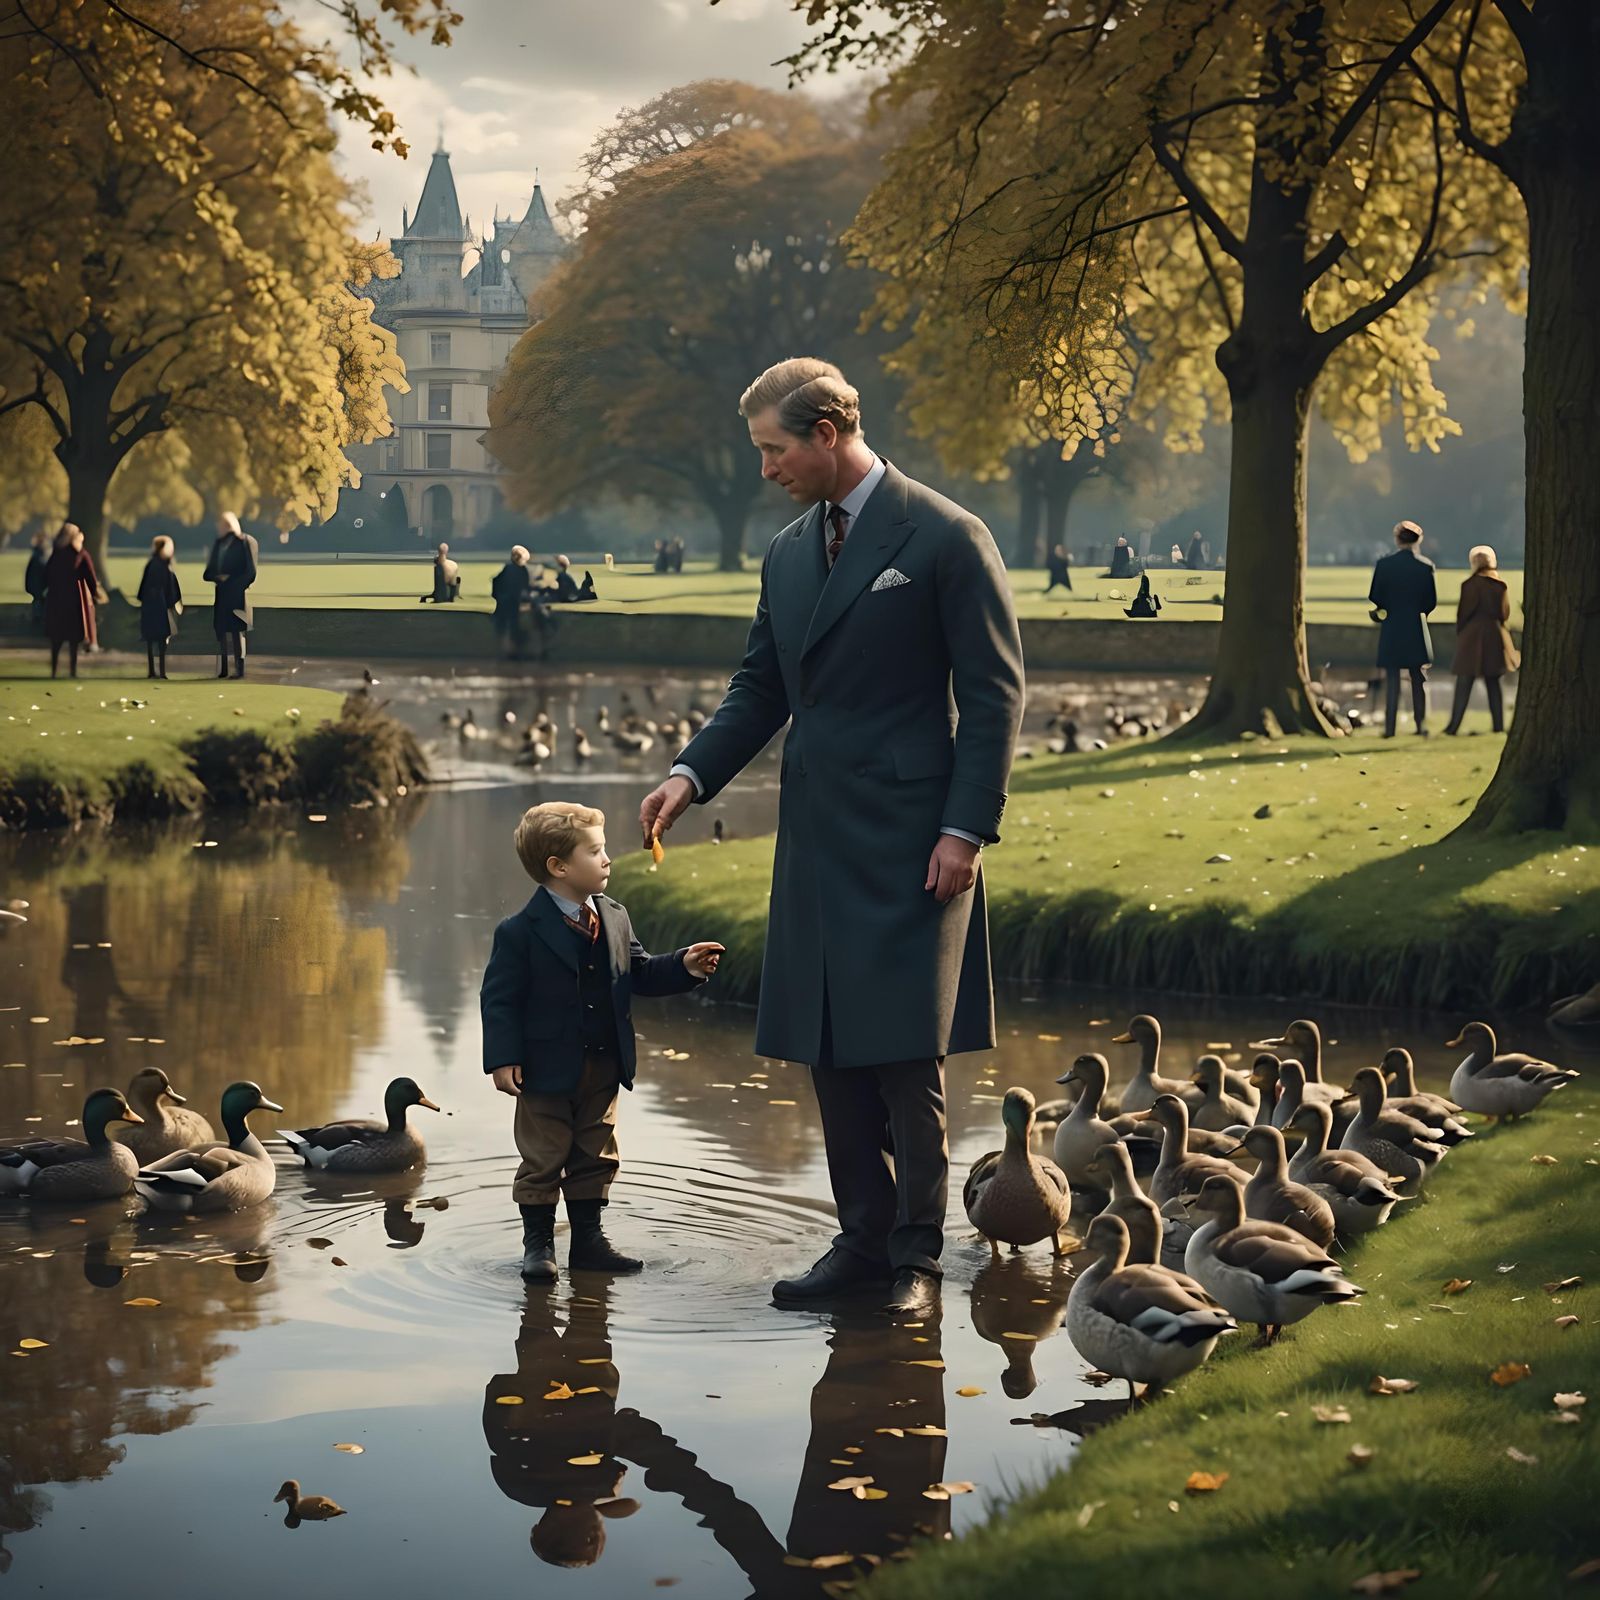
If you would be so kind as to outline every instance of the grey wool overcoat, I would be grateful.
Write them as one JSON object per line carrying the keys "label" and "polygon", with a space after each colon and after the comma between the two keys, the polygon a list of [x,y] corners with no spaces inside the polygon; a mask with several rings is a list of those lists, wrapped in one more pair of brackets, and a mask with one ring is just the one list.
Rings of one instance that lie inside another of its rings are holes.
{"label": "grey wool overcoat", "polygon": [[1020,640],[1005,569],[983,522],[890,466],[857,517],[831,573],[826,563],[822,505],[815,505],[774,538],[765,556],[760,595],[744,658],[719,708],[677,758],[700,778],[704,803],[731,781],[786,722],[777,840],[755,1042],[756,1053],[811,1064],[819,1062],[826,995],[834,1065],[863,1066],[984,1049],[995,1043],[984,882],[942,906],[925,887],[928,863],[943,827],[997,841],[1025,693]]}

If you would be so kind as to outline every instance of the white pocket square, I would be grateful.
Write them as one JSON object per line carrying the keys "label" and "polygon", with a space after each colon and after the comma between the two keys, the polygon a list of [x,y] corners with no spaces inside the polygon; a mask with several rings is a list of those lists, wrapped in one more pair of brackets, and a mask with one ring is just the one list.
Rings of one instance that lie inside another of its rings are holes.
{"label": "white pocket square", "polygon": [[908,584],[911,580],[896,568],[891,567],[883,571],[875,580],[871,587],[871,592],[877,592]]}

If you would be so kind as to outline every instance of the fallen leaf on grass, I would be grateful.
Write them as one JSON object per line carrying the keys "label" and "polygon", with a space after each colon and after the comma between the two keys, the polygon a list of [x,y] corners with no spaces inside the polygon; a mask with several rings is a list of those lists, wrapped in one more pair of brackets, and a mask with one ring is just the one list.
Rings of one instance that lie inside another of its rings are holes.
{"label": "fallen leaf on grass", "polygon": [[1372,1572],[1354,1581],[1351,1586],[1353,1592],[1371,1595],[1393,1592],[1414,1581],[1422,1575],[1421,1570],[1408,1568],[1381,1572]]}
{"label": "fallen leaf on grass", "polygon": [[1373,1448],[1365,1445],[1358,1444],[1351,1447],[1346,1456],[1347,1461],[1353,1466],[1359,1468],[1366,1468],[1374,1458],[1375,1452]]}
{"label": "fallen leaf on grass", "polygon": [[973,1386],[962,1386],[955,1391],[957,1396],[966,1398],[981,1396],[987,1392],[982,1388]]}
{"label": "fallen leaf on grass", "polygon": [[1377,1374],[1369,1384],[1369,1392],[1376,1395],[1390,1395],[1413,1392],[1419,1387],[1415,1380],[1396,1378],[1388,1378]]}
{"label": "fallen leaf on grass", "polygon": [[1577,1411],[1565,1410],[1552,1413],[1550,1420],[1557,1424],[1580,1424],[1583,1419],[1581,1413]]}
{"label": "fallen leaf on grass", "polygon": [[357,1443],[340,1442],[334,1444],[333,1448],[337,1451],[348,1454],[357,1455],[364,1453],[364,1446]]}
{"label": "fallen leaf on grass", "polygon": [[1505,1453],[1510,1459],[1519,1464],[1526,1465],[1537,1464],[1538,1457],[1521,1451],[1515,1447],[1508,1447]]}
{"label": "fallen leaf on grass", "polygon": [[1474,1280],[1455,1277],[1445,1282],[1442,1288],[1442,1293],[1449,1295],[1455,1295],[1463,1292],[1471,1286]]}
{"label": "fallen leaf on grass", "polygon": [[1580,1391],[1558,1393],[1553,1396],[1553,1403],[1560,1409],[1569,1410],[1581,1407],[1586,1404],[1586,1395]]}
{"label": "fallen leaf on grass", "polygon": [[1530,1158],[1530,1164],[1536,1164],[1546,1166],[1552,1166],[1558,1164],[1558,1158],[1548,1154],[1536,1154]]}
{"label": "fallen leaf on grass", "polygon": [[1531,1369],[1526,1363],[1508,1361],[1502,1363],[1490,1372],[1491,1382],[1500,1387],[1507,1387],[1523,1380],[1531,1375]]}
{"label": "fallen leaf on grass", "polygon": [[975,1486],[972,1482],[960,1481],[958,1482],[940,1482],[932,1484],[922,1491],[923,1497],[937,1501],[947,1501],[953,1496],[973,1492]]}
{"label": "fallen leaf on grass", "polygon": [[1347,1407],[1315,1404],[1311,1408],[1314,1420],[1320,1424],[1348,1424],[1352,1419]]}
{"label": "fallen leaf on grass", "polygon": [[1196,1470],[1189,1475],[1185,1483],[1185,1491],[1190,1494],[1212,1493],[1218,1491],[1226,1482],[1231,1474],[1224,1472],[1214,1474]]}
{"label": "fallen leaf on grass", "polygon": [[1555,1325],[1559,1328],[1568,1328],[1576,1325],[1580,1322],[1580,1318],[1574,1314],[1566,1314],[1555,1319]]}
{"label": "fallen leaf on grass", "polygon": [[1554,1294],[1581,1286],[1583,1281],[1582,1277],[1574,1275],[1557,1281],[1546,1282],[1542,1287],[1547,1294]]}
{"label": "fallen leaf on grass", "polygon": [[161,1301],[155,1298],[142,1296],[126,1300],[124,1304],[130,1307],[147,1308],[159,1306]]}
{"label": "fallen leaf on grass", "polygon": [[1578,1582],[1600,1574],[1600,1557],[1582,1563],[1567,1573],[1567,1581],[1572,1582]]}

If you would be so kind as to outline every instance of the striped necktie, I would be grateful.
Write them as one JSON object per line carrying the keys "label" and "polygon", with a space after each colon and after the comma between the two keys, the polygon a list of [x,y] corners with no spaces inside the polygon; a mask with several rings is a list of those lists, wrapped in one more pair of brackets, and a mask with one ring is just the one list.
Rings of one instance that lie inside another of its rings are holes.
{"label": "striped necktie", "polygon": [[577,916],[564,916],[564,920],[577,933],[591,943],[597,940],[599,929],[599,921],[597,915],[591,906],[585,904],[578,906]]}
{"label": "striped necktie", "polygon": [[842,549],[848,530],[849,515],[841,505],[832,505],[829,510],[827,519],[833,530],[833,535],[826,547],[829,568],[834,565]]}

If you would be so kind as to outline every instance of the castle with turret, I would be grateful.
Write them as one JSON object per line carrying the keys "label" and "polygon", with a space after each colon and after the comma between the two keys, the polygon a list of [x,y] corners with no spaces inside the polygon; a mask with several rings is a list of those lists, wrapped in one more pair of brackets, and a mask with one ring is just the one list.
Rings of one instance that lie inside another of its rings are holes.
{"label": "castle with turret", "polygon": [[487,399],[518,338],[540,314],[540,291],[569,249],[554,227],[538,181],[522,219],[494,217],[490,232],[476,237],[460,209],[449,158],[440,139],[414,213],[403,213],[401,236],[391,239],[391,249],[402,265],[399,277],[373,282],[366,291],[375,300],[375,320],[395,333],[411,392],[387,391],[394,435],[347,451],[366,489],[403,499],[406,524],[429,542],[468,540],[502,507],[497,467],[482,441],[489,424]]}

